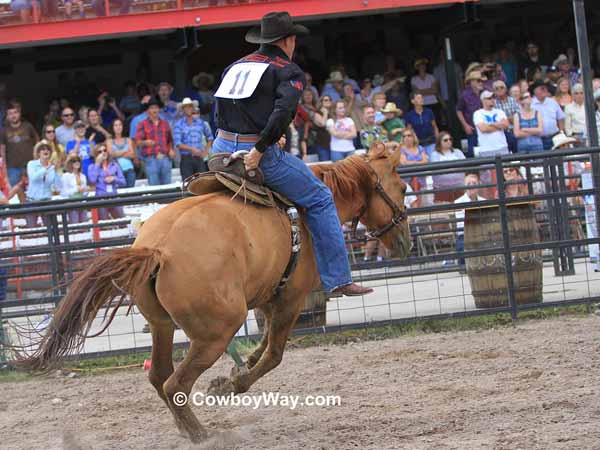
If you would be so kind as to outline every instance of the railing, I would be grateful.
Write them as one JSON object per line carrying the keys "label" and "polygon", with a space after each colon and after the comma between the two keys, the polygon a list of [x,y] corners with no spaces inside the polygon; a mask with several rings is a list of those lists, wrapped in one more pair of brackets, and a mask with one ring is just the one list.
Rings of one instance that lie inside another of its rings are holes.
{"label": "railing", "polygon": [[[595,272],[590,253],[598,254],[597,220],[593,206],[600,197],[600,190],[589,187],[589,170],[573,170],[578,166],[585,167],[589,162],[591,153],[600,153],[600,149],[594,148],[441,163],[398,169],[399,174],[405,179],[468,171],[491,172],[495,174],[495,183],[483,183],[478,188],[497,192],[498,196],[484,201],[458,204],[424,204],[408,210],[414,248],[407,260],[362,261],[366,247],[363,241],[347,239],[354,279],[375,288],[376,294],[362,298],[328,298],[318,293],[311,296],[301,328],[294,333],[311,333],[402,322],[424,318],[452,317],[506,312],[517,318],[520,311],[541,307],[595,302],[600,300],[600,275]],[[8,271],[8,298],[0,301],[0,312],[5,322],[5,332],[12,341],[18,340],[12,325],[34,324],[43,329],[46,319],[65,292],[65,285],[96,253],[131,244],[135,236],[136,208],[152,203],[165,204],[181,198],[181,192],[171,190],[145,194],[128,194],[108,199],[70,200],[0,209],[0,219],[20,222],[16,217],[31,213],[46,214],[47,224],[44,229],[33,230],[16,227],[0,234],[0,242],[11,246],[1,252],[0,267]],[[135,308],[128,318],[121,312],[103,336],[88,340],[84,351],[86,355],[143,351],[149,348],[150,336],[143,332],[144,320]],[[477,208],[492,207],[497,211],[496,246],[457,250],[457,235],[463,230],[467,241],[470,233],[457,227],[463,220],[454,216],[454,212],[472,207]],[[501,276],[493,275],[496,283],[505,279],[507,288],[502,295],[498,294],[499,306],[478,307],[470,283],[475,281],[472,261],[496,261],[506,272]],[[511,208],[525,202],[536,202],[535,213],[537,228],[542,234],[541,242],[517,242],[511,234]],[[522,273],[518,261],[525,254],[542,256],[535,263],[543,275],[543,302],[520,304]],[[127,219],[66,226],[67,211],[74,209],[90,209],[118,205],[126,207]],[[260,332],[260,324],[252,311],[237,336],[257,336]],[[527,176],[524,181],[506,183],[503,178],[503,168],[520,166]],[[527,185],[527,195],[511,198],[505,195],[506,187],[520,183]],[[435,191],[422,189],[414,195],[425,200]],[[177,345],[186,345],[187,339],[179,329],[176,334]],[[467,186],[454,186],[445,190],[461,190]],[[37,244],[32,241],[36,235],[43,240]]]}
{"label": "railing", "polygon": [[85,18],[143,13],[149,12],[172,11],[201,8],[210,8],[257,3],[263,4],[268,3],[275,3],[282,0],[94,0],[74,1],[69,7],[67,3],[50,0],[24,0],[19,2],[0,1],[0,19],[3,25],[10,25],[22,23],[36,23],[69,20],[74,20]]}

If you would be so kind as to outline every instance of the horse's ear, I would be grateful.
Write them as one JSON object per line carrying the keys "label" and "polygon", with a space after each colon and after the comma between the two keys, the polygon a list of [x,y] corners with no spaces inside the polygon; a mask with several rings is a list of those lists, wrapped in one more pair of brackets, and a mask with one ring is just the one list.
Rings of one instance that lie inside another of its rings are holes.
{"label": "horse's ear", "polygon": [[371,146],[367,154],[369,158],[369,159],[373,160],[380,159],[384,158],[388,156],[388,152],[386,148],[384,143],[380,141],[375,141]]}

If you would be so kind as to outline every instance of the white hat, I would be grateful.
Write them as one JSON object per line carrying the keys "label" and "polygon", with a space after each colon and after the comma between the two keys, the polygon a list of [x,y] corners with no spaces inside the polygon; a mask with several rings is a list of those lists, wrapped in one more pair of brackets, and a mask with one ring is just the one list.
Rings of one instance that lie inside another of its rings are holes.
{"label": "white hat", "polygon": [[183,99],[182,102],[177,105],[178,108],[181,108],[188,105],[193,105],[194,109],[198,109],[198,106],[199,104],[197,100],[192,100],[188,97],[187,97]]}
{"label": "white hat", "polygon": [[557,66],[562,63],[568,63],[569,61],[568,57],[564,54],[560,54],[553,62],[552,66]]}
{"label": "white hat", "polygon": [[330,82],[343,82],[344,80],[344,78],[341,72],[339,71],[334,71],[330,73],[329,78],[327,81]]}
{"label": "white hat", "polygon": [[571,137],[567,137],[563,132],[561,132],[557,134],[552,138],[553,145],[552,150],[559,148],[563,145],[572,143],[577,142],[577,139]]}
{"label": "white hat", "polygon": [[480,98],[481,100],[486,99],[493,98],[494,96],[494,95],[491,91],[487,90],[485,90],[480,94]]}

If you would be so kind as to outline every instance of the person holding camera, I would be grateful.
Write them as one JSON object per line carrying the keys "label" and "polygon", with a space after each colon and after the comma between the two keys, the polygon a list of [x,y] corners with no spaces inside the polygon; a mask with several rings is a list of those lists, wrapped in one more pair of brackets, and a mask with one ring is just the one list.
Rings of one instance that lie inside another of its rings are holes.
{"label": "person holding camera", "polygon": [[87,121],[89,125],[86,129],[85,134],[85,138],[93,141],[96,145],[104,142],[112,136],[102,125],[101,121],[101,117],[97,111],[90,108],[87,113]]}
{"label": "person holding camera", "polygon": [[98,104],[97,113],[101,116],[102,122],[102,126],[105,128],[109,128],[114,120],[118,118],[125,121],[125,116],[118,107],[115,98],[110,95],[108,91],[103,91],[98,98]]}

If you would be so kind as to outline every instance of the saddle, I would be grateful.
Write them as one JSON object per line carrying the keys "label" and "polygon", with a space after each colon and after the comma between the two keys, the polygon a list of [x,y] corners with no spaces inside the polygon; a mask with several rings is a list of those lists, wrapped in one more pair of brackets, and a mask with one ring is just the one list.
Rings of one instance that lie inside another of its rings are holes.
{"label": "saddle", "polygon": [[239,151],[232,154],[226,153],[219,153],[212,155],[208,162],[209,172],[195,174],[183,181],[183,190],[196,195],[200,195],[227,190],[232,191],[237,196],[258,205],[286,209],[293,206],[292,202],[280,194],[271,190],[264,185],[264,175],[261,169],[246,170],[242,156],[249,152]]}
{"label": "saddle", "polygon": [[209,172],[195,174],[183,181],[182,189],[195,195],[200,195],[228,190],[235,192],[232,198],[239,197],[258,205],[278,208],[288,217],[291,228],[291,253],[290,258],[280,280],[273,293],[274,298],[279,297],[296,267],[301,246],[300,218],[298,212],[293,203],[280,194],[271,190],[264,185],[264,175],[260,168],[247,171],[242,158],[248,151],[239,151],[232,154],[226,153],[219,153],[212,155],[208,162]]}

